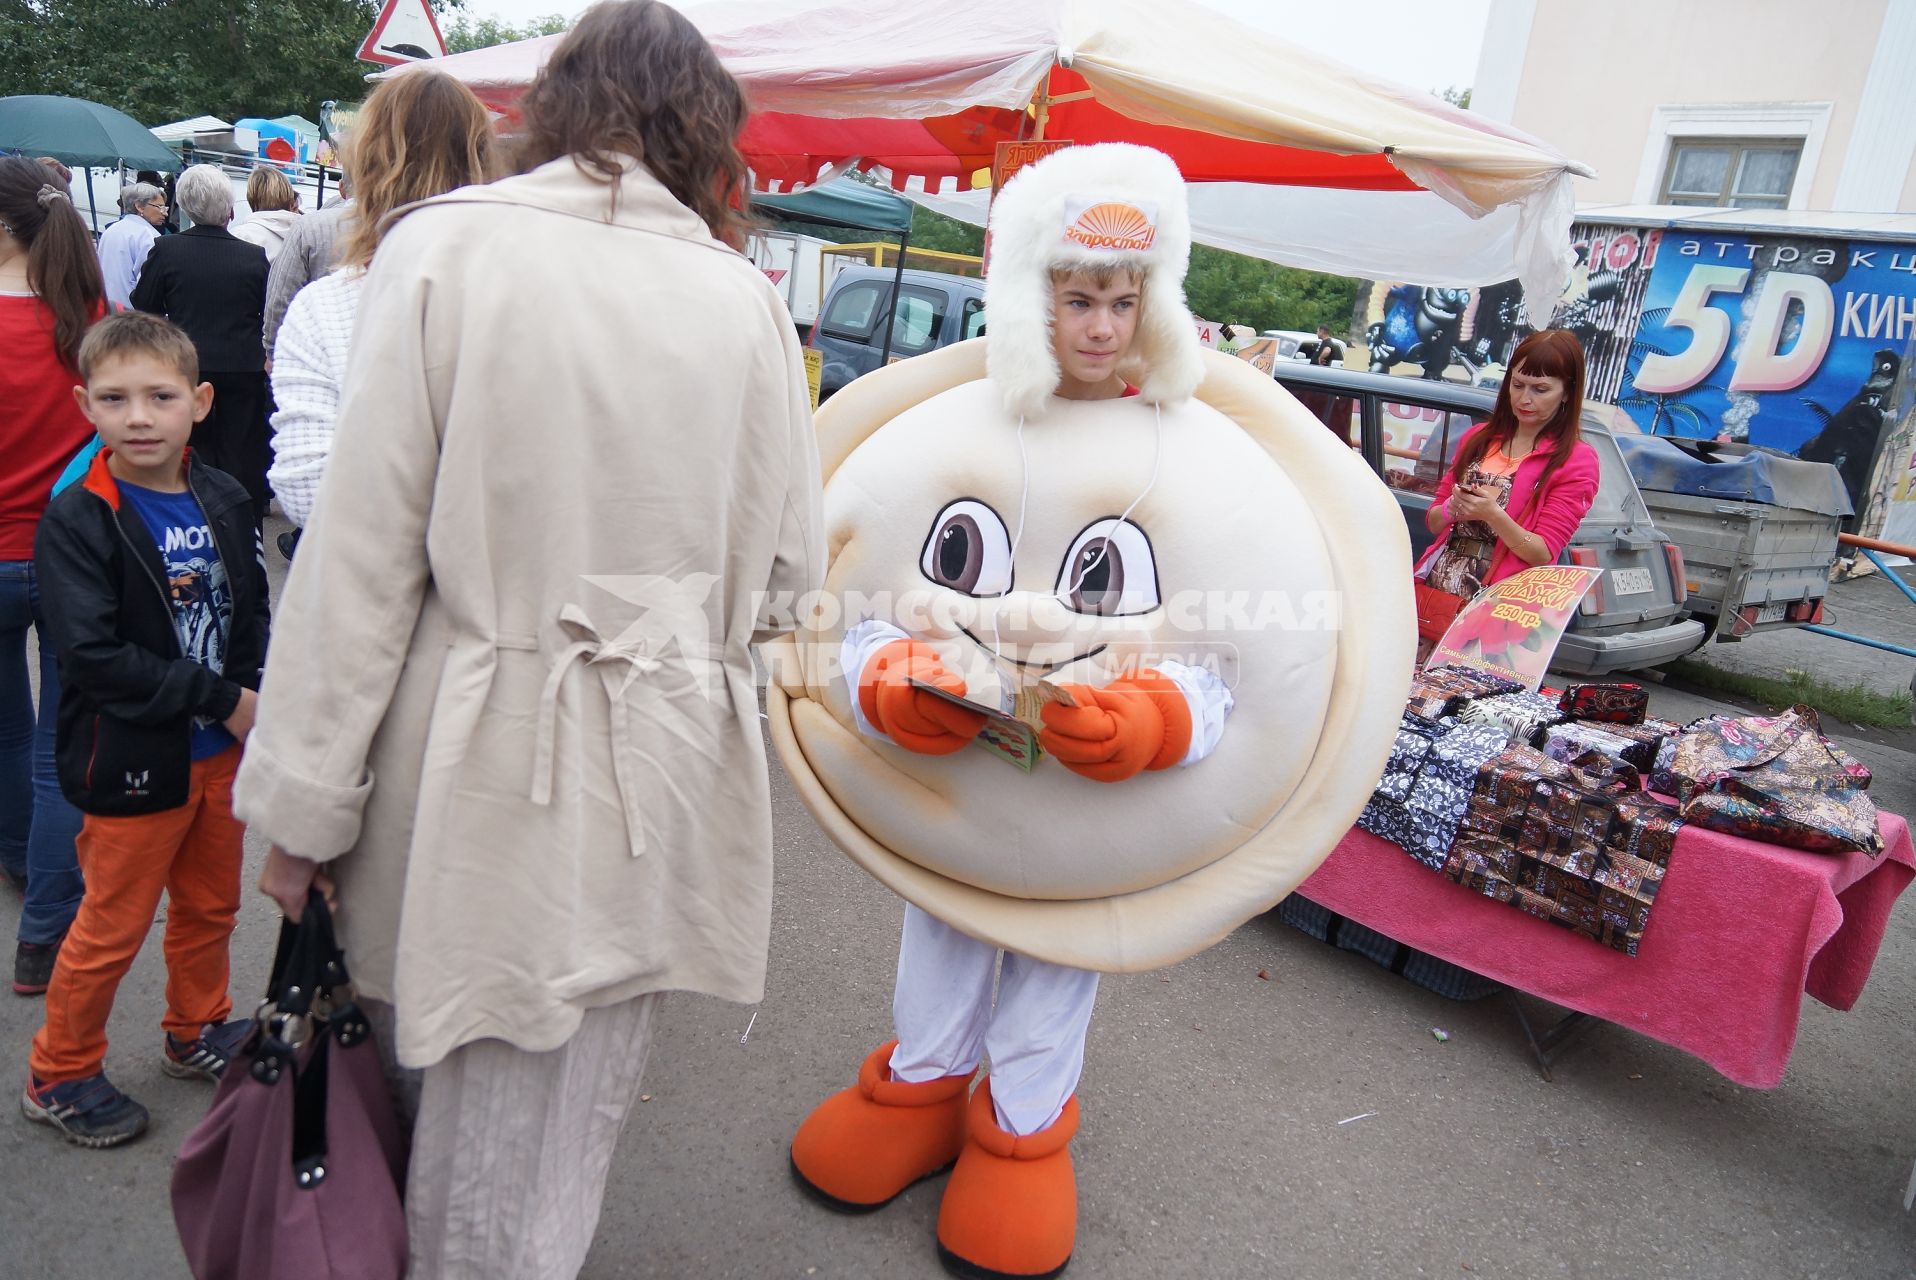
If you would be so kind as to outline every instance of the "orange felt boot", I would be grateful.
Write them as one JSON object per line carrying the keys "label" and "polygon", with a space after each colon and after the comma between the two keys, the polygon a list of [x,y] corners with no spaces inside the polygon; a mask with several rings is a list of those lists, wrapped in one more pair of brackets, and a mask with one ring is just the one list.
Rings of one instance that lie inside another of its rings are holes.
{"label": "orange felt boot", "polygon": [[1147,770],[1163,770],[1178,764],[1188,752],[1194,730],[1188,702],[1176,683],[1149,667],[1100,688],[1077,684],[1066,685],[1078,705],[1048,704],[1040,710],[1045,727],[1039,734],[1040,745],[1069,770],[1097,781],[1118,783]]}
{"label": "orange felt boot", "polygon": [[1074,1249],[1077,1209],[1075,1175],[1068,1147],[1079,1126],[1079,1108],[1075,1096],[1067,1100],[1058,1119],[1037,1134],[1017,1138],[996,1123],[988,1079],[973,1092],[969,1108],[967,1142],[947,1185],[937,1227],[939,1257],[949,1272],[973,1280],[1029,1280],[1058,1276],[1066,1267]]}
{"label": "orange felt boot", "polygon": [[965,747],[981,731],[986,718],[980,713],[961,708],[912,686],[913,679],[963,699],[968,689],[963,679],[945,669],[935,650],[923,643],[900,639],[876,649],[860,675],[858,687],[859,704],[868,721],[900,746],[923,755],[948,755]]}
{"label": "orange felt boot", "polygon": [[881,1045],[861,1065],[857,1084],[826,1099],[803,1121],[791,1145],[791,1167],[802,1188],[830,1208],[845,1213],[865,1213],[879,1209],[914,1183],[950,1167],[965,1144],[965,1096],[972,1072],[917,1084],[893,1081],[888,1063],[897,1041]]}

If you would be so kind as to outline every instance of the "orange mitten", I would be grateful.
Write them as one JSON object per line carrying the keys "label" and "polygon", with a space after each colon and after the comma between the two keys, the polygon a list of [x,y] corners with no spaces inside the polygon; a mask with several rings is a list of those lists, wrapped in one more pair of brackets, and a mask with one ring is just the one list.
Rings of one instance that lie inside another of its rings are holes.
{"label": "orange mitten", "polygon": [[1041,746],[1070,770],[1097,781],[1118,783],[1146,770],[1163,770],[1180,762],[1188,752],[1194,728],[1186,697],[1174,682],[1153,669],[1144,669],[1131,677],[1117,680],[1102,688],[1074,684],[1067,686],[1079,705],[1048,704],[1040,711],[1046,728],[1038,735]]}
{"label": "orange mitten", "polygon": [[911,686],[914,679],[962,698],[968,689],[963,679],[947,671],[931,646],[902,638],[884,645],[873,654],[859,677],[858,694],[861,708],[867,720],[901,747],[926,755],[952,754],[967,745],[985,725],[985,715],[958,707]]}

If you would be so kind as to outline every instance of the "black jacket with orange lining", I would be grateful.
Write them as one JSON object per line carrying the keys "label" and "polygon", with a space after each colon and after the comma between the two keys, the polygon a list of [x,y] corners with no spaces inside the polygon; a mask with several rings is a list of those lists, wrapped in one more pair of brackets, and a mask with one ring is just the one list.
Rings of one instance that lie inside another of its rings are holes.
{"label": "black jacket with orange lining", "polygon": [[249,496],[239,482],[186,456],[187,484],[205,515],[224,566],[233,604],[223,673],[183,656],[163,560],[153,535],[121,496],[102,448],[83,480],[52,499],[36,533],[35,564],[48,642],[55,648],[62,687],[56,734],[56,765],[63,792],[84,813],[118,817],[162,811],[186,803],[190,781],[192,717],[222,720],[232,714],[243,687],[257,689],[270,631],[268,586]]}

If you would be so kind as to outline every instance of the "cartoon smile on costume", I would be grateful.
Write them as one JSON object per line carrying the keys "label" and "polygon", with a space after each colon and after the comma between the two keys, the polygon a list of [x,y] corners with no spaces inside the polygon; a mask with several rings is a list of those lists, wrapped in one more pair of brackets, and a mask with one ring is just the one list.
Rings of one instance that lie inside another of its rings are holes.
{"label": "cartoon smile on costume", "polygon": [[[1148,888],[1217,860],[1274,815],[1301,778],[1324,720],[1335,657],[1330,602],[1336,579],[1305,497],[1272,457],[1214,408],[1189,401],[1162,410],[1163,449],[1153,477],[1159,414],[1133,400],[1063,401],[1018,443],[1018,425],[988,382],[973,382],[944,391],[886,423],[850,456],[826,486],[827,591],[849,604],[893,602],[893,621],[934,651],[975,701],[998,705],[1023,677],[1102,686],[1168,659],[1212,670],[1230,686],[1237,705],[1217,750],[1198,766],[1143,773],[1111,788],[1073,773],[1048,756],[1027,776],[985,750],[926,756],[868,734],[841,741],[843,767],[820,778],[851,820],[890,848],[910,847],[919,866],[992,893],[1050,899],[1102,897]],[[823,686],[825,707],[843,730],[856,733],[849,692],[838,680]],[[1241,626],[1261,601],[1287,604],[1299,628]],[[830,650],[858,617],[845,617],[812,640]]]}
{"label": "cartoon smile on costume", "polygon": [[[1058,963],[1117,972],[1156,967],[1195,953],[1293,889],[1350,827],[1381,770],[1400,715],[1415,642],[1406,529],[1387,490],[1300,405],[1243,362],[1207,353],[1196,397],[1156,407],[1137,399],[1052,402],[1022,430],[986,373],[982,339],[916,358],[850,385],[819,412],[831,595],[845,608],[775,650],[769,704],[775,743],[806,804],[837,843],[892,889],[977,937]],[[1214,671],[1230,687],[1235,706],[1214,751],[1202,760],[1101,785],[1046,757],[1028,775],[979,748],[928,756],[860,731],[839,661],[845,630],[880,610],[963,680],[969,700],[999,705],[1007,686],[1037,678],[1098,687],[1167,658]],[[1076,563],[1096,565],[1072,589]]]}

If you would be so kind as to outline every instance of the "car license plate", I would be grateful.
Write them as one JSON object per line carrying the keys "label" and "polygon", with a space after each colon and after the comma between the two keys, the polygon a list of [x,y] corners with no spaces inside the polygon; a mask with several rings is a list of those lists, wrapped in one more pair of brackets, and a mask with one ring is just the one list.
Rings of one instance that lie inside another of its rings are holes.
{"label": "car license plate", "polygon": [[1616,595],[1627,595],[1647,593],[1653,590],[1653,581],[1650,571],[1646,568],[1611,569],[1610,576],[1610,586]]}

